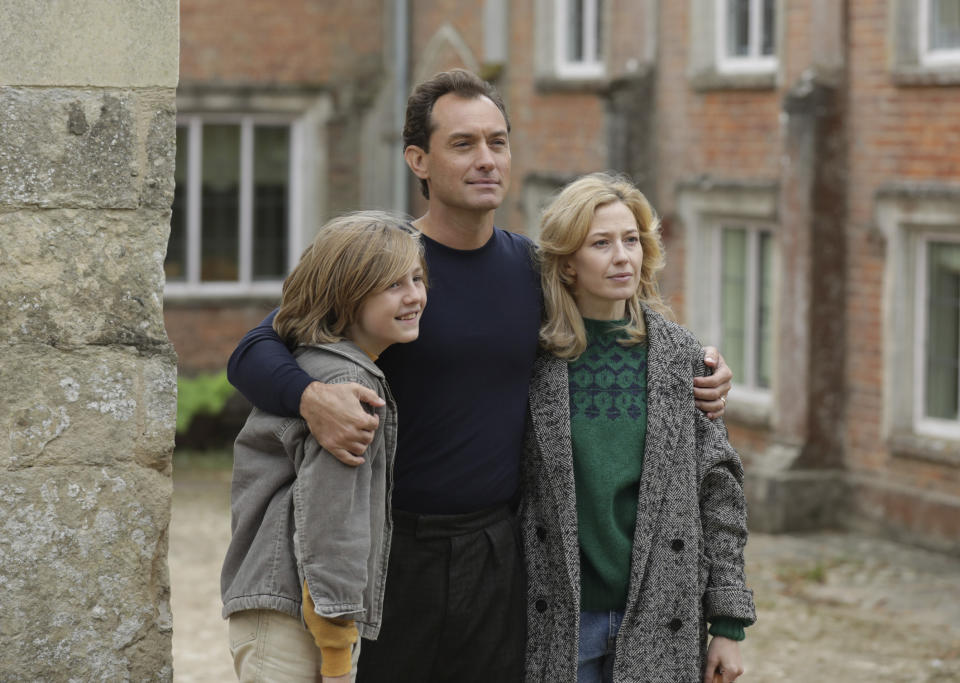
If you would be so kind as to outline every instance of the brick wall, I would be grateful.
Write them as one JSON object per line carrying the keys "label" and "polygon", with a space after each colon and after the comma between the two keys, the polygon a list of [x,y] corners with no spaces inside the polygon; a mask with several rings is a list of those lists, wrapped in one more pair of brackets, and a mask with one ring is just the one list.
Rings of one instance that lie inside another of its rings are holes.
{"label": "brick wall", "polygon": [[216,372],[225,369],[230,354],[244,334],[259,323],[274,307],[273,302],[225,302],[210,301],[201,303],[172,303],[167,305],[165,311],[166,331],[178,354],[180,372],[191,376],[199,373]]}
{"label": "brick wall", "polygon": [[659,62],[657,66],[657,95],[658,182],[657,203],[661,214],[668,215],[674,211],[674,189],[679,181],[703,174],[730,179],[767,179],[779,177],[779,111],[782,92],[776,89],[760,90],[734,89],[699,91],[692,89],[688,75],[689,39],[689,2],[661,3]]}
{"label": "brick wall", "polygon": [[[785,144],[782,109],[785,96],[795,84],[812,74],[843,89],[839,103],[845,120],[846,160],[847,206],[842,208],[846,263],[844,272],[846,335],[843,380],[836,383],[836,403],[843,412],[842,467],[853,474],[851,511],[888,529],[912,529],[942,540],[954,532],[960,470],[954,466],[901,457],[893,453],[883,426],[885,367],[884,313],[883,294],[887,247],[875,224],[876,194],[881,187],[899,183],[958,183],[960,173],[960,89],[956,86],[897,85],[890,69],[889,3],[878,0],[833,5],[812,1],[786,3],[781,28],[780,68],[776,87],[764,90],[728,89],[697,91],[691,87],[688,74],[691,2],[660,3],[660,43],[656,85],[658,154],[656,205],[665,218],[669,266],[662,283],[668,294],[682,289],[681,270],[685,248],[683,227],[674,221],[676,184],[703,173],[715,179],[773,180],[785,183],[797,160],[784,157]],[[731,440],[751,458],[770,446],[764,429],[733,421],[730,425]],[[837,42],[837,54],[822,54],[821,46],[846,37],[846,47]],[[842,25],[823,24],[825,15],[842,22],[845,12],[850,16],[844,35]],[[682,297],[673,296],[675,308],[682,313]],[[819,34],[835,30],[833,38]]]}
{"label": "brick wall", "polygon": [[221,0],[181,0],[181,82],[194,83],[326,84],[343,77],[377,70],[380,62],[383,27],[383,2],[379,0],[250,0],[243,2],[225,2]]}
{"label": "brick wall", "polygon": [[[956,183],[960,178],[960,86],[897,86],[889,69],[887,1],[867,0],[850,4],[850,33],[853,37],[849,55],[850,83],[850,188],[847,236],[849,291],[846,310],[850,331],[848,346],[846,457],[849,469],[888,484],[896,483],[925,491],[956,495],[960,484],[960,469],[893,456],[881,424],[884,390],[884,352],[882,292],[886,252],[885,242],[877,235],[874,217],[876,192],[881,186],[895,182],[923,182]],[[905,520],[907,516],[901,506],[891,506],[890,513]]]}

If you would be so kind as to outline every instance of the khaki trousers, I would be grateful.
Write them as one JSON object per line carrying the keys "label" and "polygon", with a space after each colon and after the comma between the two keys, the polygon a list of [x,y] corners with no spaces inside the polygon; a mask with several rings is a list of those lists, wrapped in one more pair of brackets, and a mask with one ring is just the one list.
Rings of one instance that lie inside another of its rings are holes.
{"label": "khaki trousers", "polygon": [[[229,616],[229,630],[230,650],[233,657],[235,671],[240,683],[313,683],[322,681],[320,649],[316,647],[312,636],[299,620],[274,610],[246,610]],[[353,647],[353,658],[352,679],[356,676],[360,645],[359,640]]]}

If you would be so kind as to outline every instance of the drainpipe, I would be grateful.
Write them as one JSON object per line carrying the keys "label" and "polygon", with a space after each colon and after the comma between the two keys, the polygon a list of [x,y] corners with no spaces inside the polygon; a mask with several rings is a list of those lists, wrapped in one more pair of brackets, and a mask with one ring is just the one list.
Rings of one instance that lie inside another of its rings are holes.
{"label": "drainpipe", "polygon": [[409,53],[409,0],[395,0],[393,4],[395,9],[393,47],[394,83],[393,131],[394,136],[393,151],[393,203],[395,211],[405,214],[409,213],[409,201],[408,184],[409,172],[403,157],[404,149],[402,135],[407,97],[409,89],[408,57]]}

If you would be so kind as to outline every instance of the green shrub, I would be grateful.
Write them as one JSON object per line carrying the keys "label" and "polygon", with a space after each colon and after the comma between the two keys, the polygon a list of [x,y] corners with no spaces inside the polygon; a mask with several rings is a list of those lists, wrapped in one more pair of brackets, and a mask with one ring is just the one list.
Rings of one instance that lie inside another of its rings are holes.
{"label": "green shrub", "polygon": [[235,390],[229,382],[225,370],[215,374],[204,374],[193,377],[178,377],[177,432],[184,433],[188,430],[193,417],[198,414],[216,415],[220,413]]}

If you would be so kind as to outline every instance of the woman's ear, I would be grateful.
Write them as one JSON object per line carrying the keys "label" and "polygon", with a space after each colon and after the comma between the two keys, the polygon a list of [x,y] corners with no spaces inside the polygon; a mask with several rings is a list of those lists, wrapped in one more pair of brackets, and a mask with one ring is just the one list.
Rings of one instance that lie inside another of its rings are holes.
{"label": "woman's ear", "polygon": [[561,272],[565,275],[571,278],[576,278],[576,271],[570,261],[565,261],[561,268]]}

